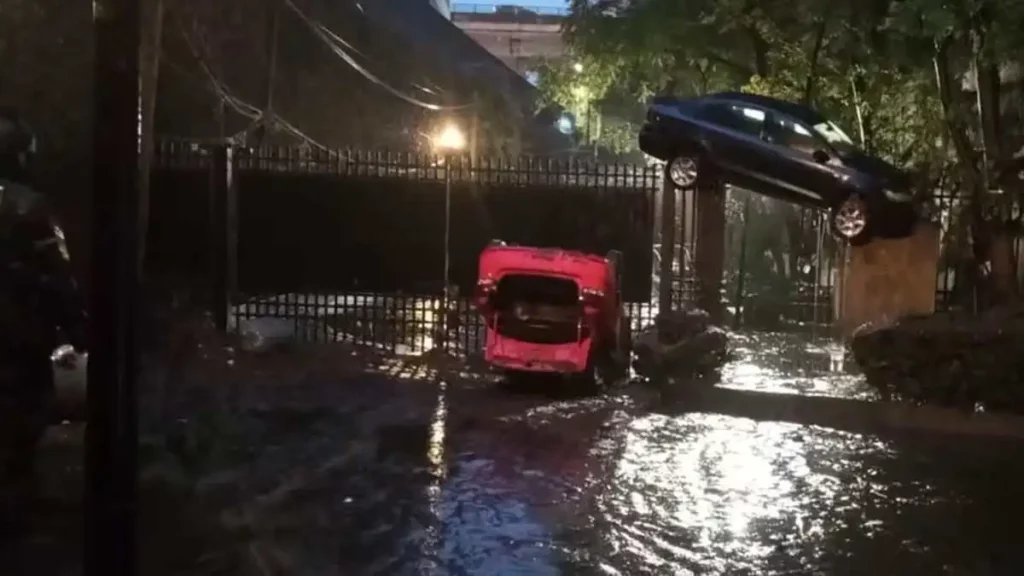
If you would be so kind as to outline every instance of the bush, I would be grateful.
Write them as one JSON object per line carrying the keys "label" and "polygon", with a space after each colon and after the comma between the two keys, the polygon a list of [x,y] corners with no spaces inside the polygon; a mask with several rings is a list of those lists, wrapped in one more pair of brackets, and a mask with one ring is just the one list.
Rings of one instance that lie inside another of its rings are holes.
{"label": "bush", "polygon": [[869,384],[880,392],[884,398],[972,410],[979,407],[988,410],[1024,414],[1024,324],[1024,308],[1002,308],[981,315],[953,312],[905,318],[896,322],[862,327],[854,335],[851,346],[855,361],[862,368]]}

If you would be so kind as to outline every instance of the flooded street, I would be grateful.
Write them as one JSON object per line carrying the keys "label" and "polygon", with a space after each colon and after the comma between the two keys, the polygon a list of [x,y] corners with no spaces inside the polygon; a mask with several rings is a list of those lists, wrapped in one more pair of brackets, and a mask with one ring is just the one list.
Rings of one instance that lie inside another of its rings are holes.
{"label": "flooded street", "polygon": [[[343,573],[434,574],[1008,574],[1024,567],[1018,514],[1024,511],[1024,452],[1011,446],[883,439],[785,423],[761,423],[724,416],[682,413],[681,408],[661,405],[652,391],[634,387],[601,399],[560,399],[456,382],[446,392],[444,439],[435,427],[426,432],[429,454],[385,454],[366,475],[349,477],[341,506],[356,534],[342,545]],[[726,386],[863,396],[855,376],[829,373],[828,350],[809,351],[801,337],[760,335],[738,343],[740,355],[725,373]],[[785,343],[768,354],[767,341]],[[798,363],[792,355],[802,348],[804,360]]]}
{"label": "flooded street", "polygon": [[[883,438],[803,425],[685,412],[685,406],[668,403],[648,384],[631,384],[598,398],[571,398],[539,381],[534,390],[512,390],[457,364],[442,380],[428,368],[391,358],[376,367],[377,374],[328,378],[316,371],[304,378],[321,392],[307,398],[297,389],[290,399],[249,409],[246,416],[262,431],[247,451],[254,461],[221,477],[246,479],[210,489],[253,510],[242,515],[243,554],[279,566],[280,574],[537,575],[580,574],[724,575],[843,574],[857,575],[1014,574],[1023,570],[1024,452],[1019,445],[948,438]],[[738,356],[724,369],[722,386],[750,390],[865,398],[871,396],[858,376],[832,370],[842,360],[830,346],[793,335],[737,335],[733,341]],[[165,558],[145,549],[143,574],[244,574],[236,565],[191,565],[177,548],[167,549]],[[190,532],[164,525],[170,512],[142,503],[144,543]]]}

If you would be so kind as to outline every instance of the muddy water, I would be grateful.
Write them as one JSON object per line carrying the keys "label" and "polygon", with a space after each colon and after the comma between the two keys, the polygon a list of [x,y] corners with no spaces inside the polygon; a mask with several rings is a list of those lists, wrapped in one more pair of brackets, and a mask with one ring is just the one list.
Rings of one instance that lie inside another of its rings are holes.
{"label": "muddy water", "polygon": [[[922,440],[894,440],[784,423],[761,423],[725,416],[685,414],[677,407],[660,405],[655,395],[635,387],[601,399],[560,399],[540,394],[521,394],[454,382],[445,394],[444,425],[427,429],[430,456],[385,456],[373,470],[345,489],[350,499],[339,508],[362,520],[349,525],[361,533],[343,546],[344,572],[372,574],[849,574],[853,575],[1010,574],[1024,572],[1024,530],[1018,518],[1024,510],[1024,451],[1017,447]],[[829,371],[837,364],[827,348],[809,346],[802,338],[761,335],[738,342],[740,357],[725,370],[725,385],[733,387],[862,397],[868,394],[856,376]]]}

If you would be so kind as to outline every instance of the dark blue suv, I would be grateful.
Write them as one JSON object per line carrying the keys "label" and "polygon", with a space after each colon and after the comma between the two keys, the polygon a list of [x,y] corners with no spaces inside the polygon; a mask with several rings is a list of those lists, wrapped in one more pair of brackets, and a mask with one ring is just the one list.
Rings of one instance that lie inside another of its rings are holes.
{"label": "dark blue suv", "polygon": [[910,233],[918,217],[909,174],[881,159],[865,154],[841,128],[811,108],[772,98],[744,93],[719,93],[692,99],[656,98],[648,110],[646,122],[638,136],[641,151],[666,162],[666,176],[678,189],[694,188],[700,179],[710,179],[795,203],[830,210],[832,228],[835,234],[854,244],[862,244],[877,236],[902,236]]}

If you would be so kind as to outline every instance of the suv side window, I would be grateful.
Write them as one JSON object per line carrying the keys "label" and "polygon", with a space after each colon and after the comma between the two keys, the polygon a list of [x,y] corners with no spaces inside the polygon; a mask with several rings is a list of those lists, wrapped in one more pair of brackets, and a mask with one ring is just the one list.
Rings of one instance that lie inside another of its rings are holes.
{"label": "suv side window", "polygon": [[810,156],[815,150],[823,148],[822,143],[813,134],[809,128],[791,118],[777,114],[774,114],[766,130],[766,138],[769,142],[787,147]]}
{"label": "suv side window", "polygon": [[706,105],[703,110],[705,118],[719,125],[756,137],[760,137],[765,125],[767,114],[762,110],[740,104],[720,103],[716,102]]}

